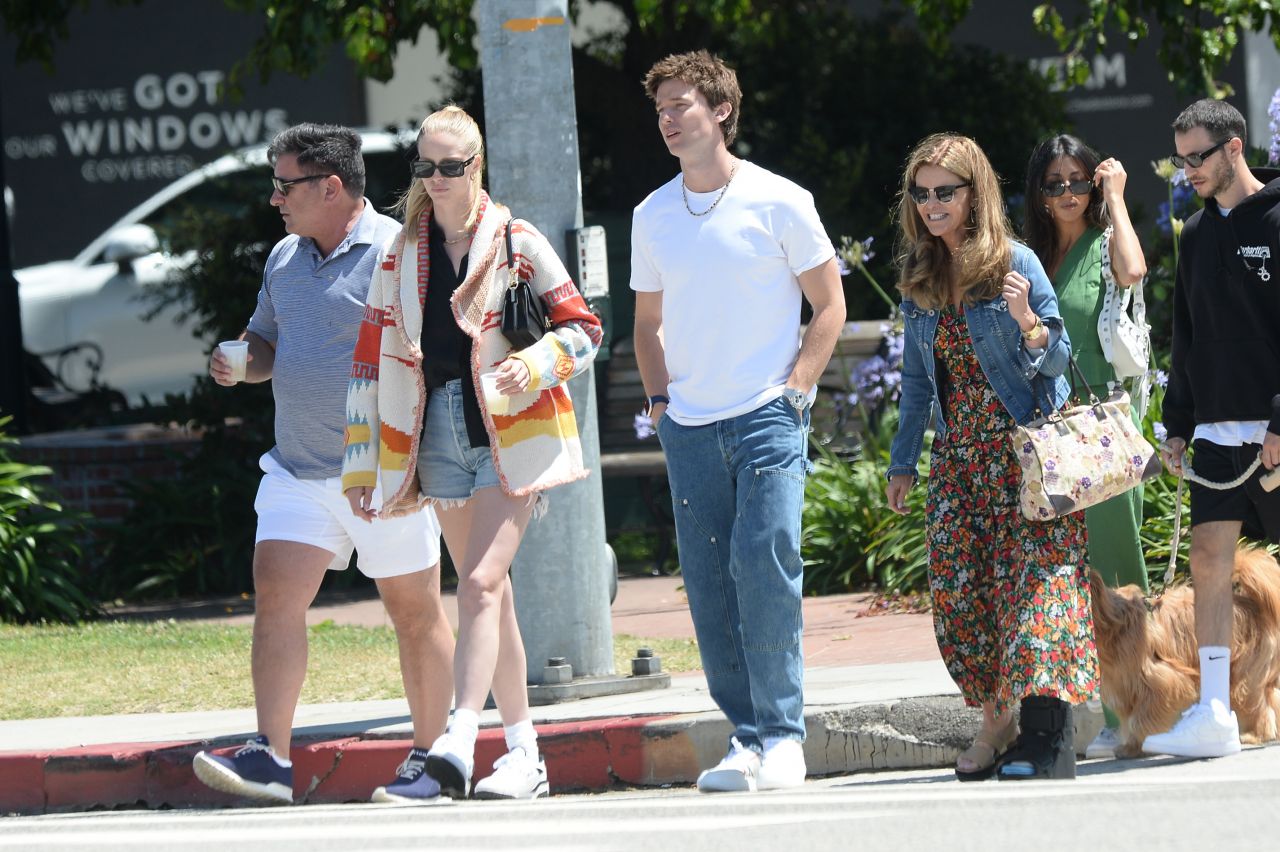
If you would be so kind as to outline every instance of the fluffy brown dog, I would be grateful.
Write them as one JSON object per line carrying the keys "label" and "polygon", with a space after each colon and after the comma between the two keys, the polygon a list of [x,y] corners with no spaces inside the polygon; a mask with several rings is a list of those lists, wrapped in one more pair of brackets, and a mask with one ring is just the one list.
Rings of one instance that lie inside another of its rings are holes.
{"label": "fluffy brown dog", "polygon": [[[1188,585],[1174,587],[1152,602],[1145,601],[1136,585],[1109,590],[1097,572],[1091,572],[1091,589],[1097,646],[1102,675],[1102,699],[1121,720],[1119,757],[1141,755],[1141,744],[1147,735],[1168,730],[1199,696],[1199,658],[1194,626],[1194,590]],[[1280,720],[1280,563],[1263,549],[1243,546],[1236,551],[1233,575],[1235,616],[1231,650],[1231,704],[1237,715],[1243,742],[1264,742],[1278,739]]]}

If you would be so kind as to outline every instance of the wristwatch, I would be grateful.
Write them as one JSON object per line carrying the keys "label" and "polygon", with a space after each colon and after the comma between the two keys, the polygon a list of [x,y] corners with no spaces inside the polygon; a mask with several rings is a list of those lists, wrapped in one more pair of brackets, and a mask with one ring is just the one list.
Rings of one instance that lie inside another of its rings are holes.
{"label": "wristwatch", "polygon": [[652,395],[647,398],[643,413],[647,417],[651,417],[653,407],[659,403],[669,405],[670,401],[668,397],[664,395]]}
{"label": "wristwatch", "polygon": [[1036,339],[1044,332],[1045,327],[1040,317],[1037,316],[1034,324],[1031,329],[1021,332],[1024,341],[1031,341]]}
{"label": "wristwatch", "polygon": [[797,412],[802,414],[810,405],[810,401],[808,395],[802,391],[788,387],[783,389],[782,396]]}

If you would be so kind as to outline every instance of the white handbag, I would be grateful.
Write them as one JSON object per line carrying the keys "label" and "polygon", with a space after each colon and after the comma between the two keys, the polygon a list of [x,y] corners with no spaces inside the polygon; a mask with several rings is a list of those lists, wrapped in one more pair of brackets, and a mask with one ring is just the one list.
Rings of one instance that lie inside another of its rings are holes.
{"label": "white handbag", "polygon": [[[1112,229],[1108,227],[1101,240],[1101,267],[1105,290],[1103,306],[1099,317],[1097,331],[1105,358],[1114,368],[1117,376],[1120,380],[1144,376],[1148,373],[1151,354],[1150,328],[1147,323],[1143,286],[1145,279],[1127,288],[1118,287],[1111,266],[1110,244],[1113,234]],[[1133,316],[1128,315],[1131,297],[1133,304]]]}

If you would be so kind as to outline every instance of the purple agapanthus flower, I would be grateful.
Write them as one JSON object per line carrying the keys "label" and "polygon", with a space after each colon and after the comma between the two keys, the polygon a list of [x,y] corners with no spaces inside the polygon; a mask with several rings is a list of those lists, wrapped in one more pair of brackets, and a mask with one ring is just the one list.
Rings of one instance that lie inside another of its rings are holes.
{"label": "purple agapanthus flower", "polygon": [[[1158,206],[1158,213],[1156,224],[1160,231],[1166,235],[1172,235],[1172,219],[1177,218],[1184,221],[1194,210],[1195,191],[1186,181],[1184,171],[1178,170],[1171,182],[1173,186],[1172,195],[1172,207],[1169,201],[1161,202]],[[1180,181],[1178,176],[1182,176]]]}
{"label": "purple agapanthus flower", "polygon": [[1274,94],[1268,109],[1270,120],[1271,141],[1269,151],[1269,164],[1280,164],[1280,87]]}
{"label": "purple agapanthus flower", "polygon": [[653,422],[649,416],[643,413],[637,413],[634,418],[634,428],[637,439],[644,440],[649,438],[656,434]]}
{"label": "purple agapanthus flower", "polygon": [[1153,434],[1158,442],[1164,442],[1167,438],[1167,430],[1163,423],[1158,421],[1152,423]]}

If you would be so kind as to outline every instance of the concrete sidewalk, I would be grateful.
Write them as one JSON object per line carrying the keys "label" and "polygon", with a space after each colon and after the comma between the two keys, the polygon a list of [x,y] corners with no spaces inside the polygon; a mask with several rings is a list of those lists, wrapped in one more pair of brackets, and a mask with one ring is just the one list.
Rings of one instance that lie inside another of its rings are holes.
{"label": "concrete sidewalk", "polygon": [[[902,614],[861,617],[867,596],[843,595],[805,600],[807,763],[812,776],[869,770],[949,766],[971,737],[980,717],[963,705],[938,656],[929,615]],[[191,758],[201,748],[235,748],[256,732],[253,709],[0,722],[0,813],[60,811],[122,806],[210,806],[235,804],[235,799],[200,785],[191,770]],[[673,675],[671,688],[532,708],[553,791],[605,789],[619,785],[688,784],[723,755],[731,729],[712,703],[702,674]],[[391,780],[410,743],[409,713],[403,699],[301,706],[294,724],[295,799],[303,803],[366,800],[374,788]],[[660,637],[690,637],[693,629],[677,577],[623,579],[613,610],[613,633]],[[365,625],[389,623],[377,598],[316,605],[311,620]],[[249,623],[251,603],[239,601],[133,614]],[[476,758],[477,779],[505,750],[497,711],[484,711]],[[457,618],[451,597],[447,609]]]}

